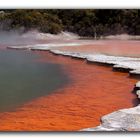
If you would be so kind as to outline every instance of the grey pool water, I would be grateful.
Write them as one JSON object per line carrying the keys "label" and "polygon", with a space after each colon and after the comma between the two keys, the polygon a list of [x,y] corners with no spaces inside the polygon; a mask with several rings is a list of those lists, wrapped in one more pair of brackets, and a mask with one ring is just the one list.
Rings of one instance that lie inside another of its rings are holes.
{"label": "grey pool water", "polygon": [[1,52],[0,50],[0,112],[7,111],[12,111],[16,109],[19,106],[33,99],[41,96],[48,95],[55,90],[59,88],[61,88],[67,84],[69,80],[67,76],[66,76],[61,68],[61,65],[48,63],[46,63],[40,62],[35,60],[39,58],[39,56],[38,55],[32,52],[26,51],[6,50],[2,50]]}

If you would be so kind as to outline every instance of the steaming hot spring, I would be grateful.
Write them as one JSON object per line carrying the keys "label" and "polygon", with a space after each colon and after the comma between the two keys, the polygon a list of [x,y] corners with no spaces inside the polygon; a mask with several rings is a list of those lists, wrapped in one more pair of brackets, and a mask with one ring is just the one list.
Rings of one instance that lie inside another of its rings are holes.
{"label": "steaming hot spring", "polygon": [[74,34],[66,32],[63,32],[57,35],[45,34],[35,31],[20,35],[14,31],[9,33],[5,32],[1,33],[0,46],[1,46],[0,53],[0,92],[0,131],[25,131],[31,131],[80,131],[123,131],[140,130],[140,124],[138,120],[140,119],[138,101],[140,85],[139,83],[140,65],[140,41],[136,40],[139,36],[132,37],[127,35],[113,36],[109,36],[101,40],[85,39],[80,39],[80,37]]}

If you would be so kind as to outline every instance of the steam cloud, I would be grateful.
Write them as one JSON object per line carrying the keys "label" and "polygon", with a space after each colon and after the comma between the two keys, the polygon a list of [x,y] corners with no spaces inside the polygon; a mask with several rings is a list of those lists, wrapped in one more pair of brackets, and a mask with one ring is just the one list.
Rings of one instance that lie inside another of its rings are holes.
{"label": "steam cloud", "polygon": [[55,35],[47,33],[41,33],[35,30],[29,31],[25,33],[21,33],[23,32],[19,30],[13,30],[11,31],[0,31],[0,44],[11,45],[20,45],[35,44],[39,41],[43,40],[46,41],[53,41],[51,40],[56,41],[54,40],[58,41],[65,40],[77,39],[80,37],[77,35],[72,33],[66,32],[62,32],[59,34]]}

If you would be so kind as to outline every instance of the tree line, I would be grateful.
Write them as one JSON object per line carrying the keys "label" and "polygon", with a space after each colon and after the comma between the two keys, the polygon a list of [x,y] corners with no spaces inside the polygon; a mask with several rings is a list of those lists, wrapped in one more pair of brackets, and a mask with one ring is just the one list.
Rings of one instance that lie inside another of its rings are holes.
{"label": "tree line", "polygon": [[40,32],[56,34],[61,32],[62,31],[67,31],[75,33],[81,36],[91,37],[95,37],[95,36],[99,37],[102,36],[120,34],[125,33],[133,35],[140,35],[140,10],[136,9],[33,9],[17,9],[11,9],[13,10],[5,9],[1,9],[0,14],[0,29],[3,30],[21,29],[25,32],[32,29],[36,29],[40,31]]}

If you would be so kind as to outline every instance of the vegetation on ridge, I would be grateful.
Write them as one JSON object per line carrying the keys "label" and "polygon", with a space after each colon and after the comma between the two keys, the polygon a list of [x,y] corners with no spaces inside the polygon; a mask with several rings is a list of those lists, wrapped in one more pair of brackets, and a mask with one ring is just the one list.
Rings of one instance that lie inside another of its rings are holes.
{"label": "vegetation on ridge", "polygon": [[47,9],[26,10],[24,9],[16,10],[12,9],[14,10],[1,10],[0,15],[0,28],[1,30],[22,29],[22,31],[27,31],[32,29],[36,29],[42,32],[56,34],[62,31],[68,31],[76,33],[82,36],[92,37],[97,36],[99,37],[103,35],[110,35],[126,33],[133,35],[140,35],[140,10],[132,9],[118,9],[114,10],[106,9],[79,9],[75,10],[71,9],[51,9],[53,10]]}

